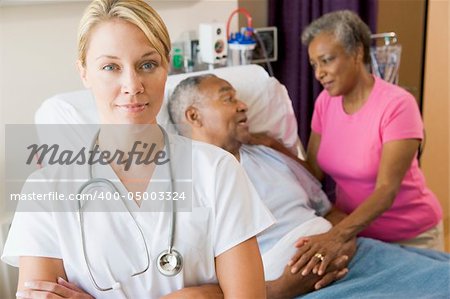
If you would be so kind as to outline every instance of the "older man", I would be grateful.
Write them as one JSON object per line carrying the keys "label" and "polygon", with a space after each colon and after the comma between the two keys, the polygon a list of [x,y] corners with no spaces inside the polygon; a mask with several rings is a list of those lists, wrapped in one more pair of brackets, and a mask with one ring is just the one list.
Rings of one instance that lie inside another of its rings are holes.
{"label": "older man", "polygon": [[[182,135],[218,146],[231,153],[239,160],[263,201],[275,216],[277,223],[257,237],[263,258],[269,298],[289,298],[310,292],[315,289],[323,289],[308,294],[308,296],[358,298],[368,294],[377,297],[423,298],[431,295],[437,297],[448,297],[450,293],[448,283],[450,276],[450,256],[436,252],[413,249],[407,249],[373,240],[360,238],[355,256],[349,265],[350,272],[345,278],[341,279],[346,273],[347,258],[352,258],[355,251],[354,240],[349,242],[337,250],[335,257],[324,257],[318,252],[305,268],[297,269],[295,263],[291,266],[285,266],[291,258],[298,260],[296,240],[301,237],[320,234],[325,232],[345,216],[331,206],[322,192],[318,183],[299,163],[275,150],[260,144],[265,144],[283,152],[288,153],[279,142],[267,136],[250,134],[246,116],[247,106],[236,98],[236,92],[228,82],[213,75],[204,75],[185,79],[177,86],[169,102],[169,112],[173,121]],[[339,280],[326,288],[322,288],[335,280]]]}

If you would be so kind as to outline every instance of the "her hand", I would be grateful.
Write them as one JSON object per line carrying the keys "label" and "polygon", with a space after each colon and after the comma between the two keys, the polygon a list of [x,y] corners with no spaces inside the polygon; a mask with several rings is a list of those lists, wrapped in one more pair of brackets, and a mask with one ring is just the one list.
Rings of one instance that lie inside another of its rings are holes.
{"label": "her hand", "polygon": [[56,299],[63,298],[86,299],[95,299],[92,296],[74,284],[66,281],[62,278],[58,278],[58,283],[51,282],[45,281],[37,281],[25,282],[25,290],[18,291],[16,295],[19,298],[37,298],[35,299],[43,298]]}
{"label": "her hand", "polygon": [[258,133],[252,133],[251,132],[250,137],[247,143],[251,145],[263,145],[268,147],[272,147],[274,143],[280,143],[276,139],[268,135],[268,134],[264,132],[260,132]]}
{"label": "her hand", "polygon": [[296,273],[303,268],[302,275],[308,275],[311,271],[320,275],[324,275],[329,264],[339,256],[342,256],[345,243],[336,238],[332,233],[331,232],[299,239],[295,245],[298,249],[297,253],[293,257],[289,262],[287,266],[291,266],[291,272]]}

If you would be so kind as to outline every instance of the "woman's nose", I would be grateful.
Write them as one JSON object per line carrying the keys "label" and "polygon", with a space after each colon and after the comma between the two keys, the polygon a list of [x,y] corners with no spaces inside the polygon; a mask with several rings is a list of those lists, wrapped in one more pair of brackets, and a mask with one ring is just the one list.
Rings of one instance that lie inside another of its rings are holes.
{"label": "woman's nose", "polygon": [[315,75],[316,79],[320,81],[325,75],[325,69],[320,66],[316,66],[315,71]]}
{"label": "woman's nose", "polygon": [[129,70],[123,72],[122,85],[122,92],[126,94],[130,94],[133,95],[141,93],[145,90],[140,77],[135,70]]}

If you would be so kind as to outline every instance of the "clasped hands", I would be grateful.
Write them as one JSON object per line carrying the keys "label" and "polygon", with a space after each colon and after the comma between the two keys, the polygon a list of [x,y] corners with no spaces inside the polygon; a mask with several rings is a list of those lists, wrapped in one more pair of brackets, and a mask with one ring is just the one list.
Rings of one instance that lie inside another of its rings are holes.
{"label": "clasped hands", "polygon": [[[301,274],[305,276],[312,272],[321,276],[326,274],[336,268],[336,264],[341,264],[341,260],[343,259],[347,260],[344,268],[348,265],[348,261],[352,258],[356,250],[356,239],[354,238],[348,241],[344,241],[337,237],[330,230],[330,232],[302,238],[298,239],[294,246],[298,248],[297,253],[296,253],[287,264],[291,267],[291,273],[295,274],[301,270]],[[341,271],[345,269],[337,269]]]}
{"label": "clasped hands", "polygon": [[324,287],[344,277],[348,271],[347,267],[356,250],[356,239],[354,238],[346,242],[340,242],[335,240],[332,233],[312,236],[299,239],[295,244],[298,249],[296,254],[290,260],[283,273],[278,279],[268,282],[268,297],[272,299],[283,298],[292,298]]}

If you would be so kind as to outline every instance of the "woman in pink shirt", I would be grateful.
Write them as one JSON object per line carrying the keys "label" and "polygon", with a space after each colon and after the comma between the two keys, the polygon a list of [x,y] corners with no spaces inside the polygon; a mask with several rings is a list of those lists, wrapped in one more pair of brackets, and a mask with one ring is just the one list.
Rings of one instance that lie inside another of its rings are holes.
{"label": "woman in pink shirt", "polygon": [[349,215],[326,234],[299,240],[297,256],[290,263],[296,272],[305,265],[304,274],[312,270],[320,273],[325,270],[328,264],[339,252],[341,244],[357,235],[423,248],[443,249],[441,228],[442,210],[435,196],[427,187],[416,157],[418,148],[423,136],[423,126],[420,113],[414,97],[403,89],[370,74],[367,67],[370,62],[370,29],[357,15],[349,11],[339,11],[324,15],[310,24],[302,33],[302,42],[307,45],[311,65],[315,72],[315,76],[324,89],[317,99],[312,121],[312,131],[308,147],[308,163],[317,179],[322,179],[325,172],[336,181],[336,207]]}

